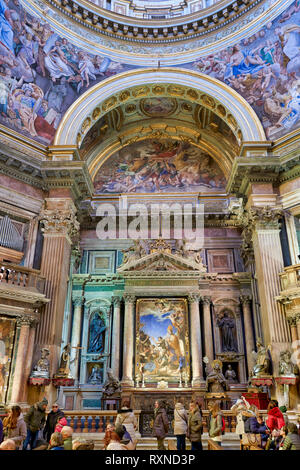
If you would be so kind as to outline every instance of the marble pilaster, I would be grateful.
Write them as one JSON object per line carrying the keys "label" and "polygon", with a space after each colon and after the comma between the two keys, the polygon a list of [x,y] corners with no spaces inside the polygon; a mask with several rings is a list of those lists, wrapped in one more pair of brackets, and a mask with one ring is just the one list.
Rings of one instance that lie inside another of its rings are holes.
{"label": "marble pilaster", "polygon": [[67,286],[71,248],[72,242],[79,229],[79,224],[76,218],[76,209],[72,199],[69,197],[58,198],[52,197],[46,199],[39,218],[43,226],[44,241],[41,265],[41,274],[46,277],[45,292],[46,296],[52,300],[47,305],[37,329],[37,344],[49,347],[51,354],[51,366],[50,375],[56,372],[60,356],[61,340],[65,303],[67,291]]}

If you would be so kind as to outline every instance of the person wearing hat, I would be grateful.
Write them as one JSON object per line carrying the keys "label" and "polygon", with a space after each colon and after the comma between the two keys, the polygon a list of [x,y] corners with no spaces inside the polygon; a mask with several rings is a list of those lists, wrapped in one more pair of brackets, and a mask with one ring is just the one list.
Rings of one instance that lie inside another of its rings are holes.
{"label": "person wearing hat", "polygon": [[23,445],[23,450],[27,450],[28,443],[31,451],[35,447],[39,432],[43,427],[45,423],[46,419],[46,409],[49,401],[45,398],[40,402],[38,402],[31,406],[24,418],[24,420],[27,426],[27,435]]}
{"label": "person wearing hat", "polygon": [[106,447],[106,450],[135,450],[137,440],[132,441],[129,441],[128,444],[124,444],[123,445],[122,440],[126,431],[126,430],[125,426],[121,424],[117,424],[115,428],[106,432],[106,437],[108,444]]}

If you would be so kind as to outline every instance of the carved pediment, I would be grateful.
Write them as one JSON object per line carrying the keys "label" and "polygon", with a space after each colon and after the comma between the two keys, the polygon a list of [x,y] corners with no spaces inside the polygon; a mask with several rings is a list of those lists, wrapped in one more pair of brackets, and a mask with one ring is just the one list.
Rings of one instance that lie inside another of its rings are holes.
{"label": "carved pediment", "polygon": [[134,271],[139,273],[144,272],[144,273],[157,271],[160,272],[183,272],[202,273],[207,271],[204,265],[191,259],[183,257],[177,254],[172,254],[166,251],[158,251],[141,257],[138,259],[132,259],[127,262],[117,269],[117,273],[123,274]]}

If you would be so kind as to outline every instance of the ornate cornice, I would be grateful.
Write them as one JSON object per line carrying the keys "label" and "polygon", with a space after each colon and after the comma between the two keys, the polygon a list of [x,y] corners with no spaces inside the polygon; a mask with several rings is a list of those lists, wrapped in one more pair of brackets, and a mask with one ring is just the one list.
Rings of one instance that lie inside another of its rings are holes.
{"label": "ornate cornice", "polygon": [[37,307],[44,304],[49,302],[50,300],[46,298],[46,296],[37,292],[31,291],[30,288],[24,288],[16,286],[5,286],[4,284],[0,284],[0,298],[14,300],[23,304],[25,303],[32,304]]}

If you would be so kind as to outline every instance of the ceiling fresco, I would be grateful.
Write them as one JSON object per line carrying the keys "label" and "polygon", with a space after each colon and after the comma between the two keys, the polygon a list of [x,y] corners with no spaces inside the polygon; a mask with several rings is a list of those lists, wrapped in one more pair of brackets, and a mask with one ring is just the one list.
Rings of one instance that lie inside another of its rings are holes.
{"label": "ceiling fresco", "polygon": [[[94,55],[77,47],[65,38],[58,35],[48,24],[26,12],[18,0],[0,0],[0,124],[47,145],[51,144],[60,121],[71,104],[90,87],[112,75],[136,68],[124,54],[124,62],[114,62],[108,56]],[[300,76],[300,5],[298,0],[274,21],[268,23],[257,33],[214,55],[202,56],[194,63],[184,63],[184,54],[180,67],[196,70],[225,82],[249,102],[260,119],[269,139],[276,139],[298,127],[300,114],[299,84]],[[163,119],[173,112],[172,104],[163,97],[155,102],[144,100],[143,111],[154,118],[159,110]]]}

